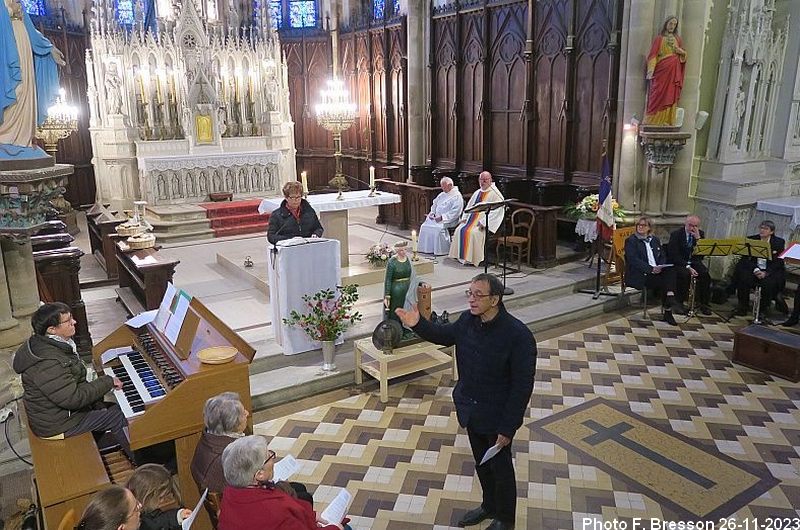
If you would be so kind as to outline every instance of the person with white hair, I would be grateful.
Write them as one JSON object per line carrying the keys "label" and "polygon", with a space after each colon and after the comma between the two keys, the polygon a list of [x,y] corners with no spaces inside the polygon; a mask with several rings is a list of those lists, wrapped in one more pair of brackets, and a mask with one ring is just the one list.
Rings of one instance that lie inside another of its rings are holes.
{"label": "person with white hair", "polygon": [[276,453],[267,448],[267,441],[263,436],[252,435],[236,439],[225,448],[222,455],[222,464],[227,485],[223,493],[218,526],[219,530],[249,530],[254,529],[267,530],[287,528],[301,530],[342,530],[349,529],[347,517],[343,522],[332,523],[320,520],[316,515],[311,503],[298,499],[294,488],[286,482],[273,482]]}
{"label": "person with white hair", "polygon": [[458,223],[463,211],[464,201],[458,187],[454,185],[453,180],[449,177],[443,177],[440,181],[441,192],[434,200],[429,213],[424,223],[420,226],[418,244],[418,252],[437,255],[446,255],[449,251],[451,240],[449,229],[455,227]]}
{"label": "person with white hair", "polygon": [[[478,267],[484,259],[484,245],[487,234],[487,227],[489,232],[494,233],[500,228],[504,215],[504,208],[495,208],[488,214],[488,228],[486,212],[463,213],[459,224],[455,230],[452,243],[450,247],[449,257],[456,258],[461,264],[472,264]],[[484,170],[479,176],[480,188],[474,192],[467,204],[466,209],[480,203],[499,202],[503,201],[504,197],[494,184],[491,173]]]}

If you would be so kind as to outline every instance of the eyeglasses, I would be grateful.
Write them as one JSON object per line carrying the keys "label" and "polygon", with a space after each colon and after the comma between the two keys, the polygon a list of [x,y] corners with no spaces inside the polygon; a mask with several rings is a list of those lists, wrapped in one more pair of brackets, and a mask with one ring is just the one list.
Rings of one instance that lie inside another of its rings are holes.
{"label": "eyeglasses", "polygon": [[268,463],[270,461],[275,458],[276,458],[276,454],[274,451],[270,450],[267,451],[268,454],[266,459],[262,465],[262,467]]}
{"label": "eyeglasses", "polygon": [[467,298],[482,298],[490,296],[492,296],[493,295],[489,294],[476,293],[469,289],[468,289],[464,291],[464,292]]}
{"label": "eyeglasses", "polygon": [[142,508],[142,504],[141,503],[137,501],[132,513],[127,517],[126,521],[131,519],[132,518],[138,513],[140,513]]}
{"label": "eyeglasses", "polygon": [[647,223],[637,223],[636,227],[637,226],[649,227],[650,225]]}
{"label": "eyeglasses", "polygon": [[59,325],[68,324],[72,323],[73,321],[73,319],[70,314],[66,320],[63,320],[59,319]]}
{"label": "eyeglasses", "polygon": [[288,196],[287,199],[298,200],[298,199],[302,199],[302,196]]}

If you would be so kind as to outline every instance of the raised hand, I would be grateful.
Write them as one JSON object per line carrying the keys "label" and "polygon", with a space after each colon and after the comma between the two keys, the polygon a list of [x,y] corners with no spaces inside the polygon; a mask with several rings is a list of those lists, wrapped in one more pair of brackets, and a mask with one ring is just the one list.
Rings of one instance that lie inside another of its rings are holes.
{"label": "raised hand", "polygon": [[406,327],[411,328],[416,325],[419,321],[420,315],[417,304],[412,304],[411,309],[407,311],[402,308],[397,308],[395,311],[396,315],[400,318],[401,321]]}

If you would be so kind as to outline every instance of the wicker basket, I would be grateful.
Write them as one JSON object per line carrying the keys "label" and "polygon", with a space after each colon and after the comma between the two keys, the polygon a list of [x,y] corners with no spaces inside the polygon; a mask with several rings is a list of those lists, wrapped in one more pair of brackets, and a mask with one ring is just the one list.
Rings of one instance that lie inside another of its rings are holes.
{"label": "wicker basket", "polygon": [[144,228],[140,223],[129,220],[117,226],[116,230],[119,236],[133,236],[138,234],[142,232]]}
{"label": "wicker basket", "polygon": [[150,233],[142,233],[137,235],[132,236],[127,239],[127,243],[132,250],[140,250],[153,247],[155,244],[156,238],[154,234]]}

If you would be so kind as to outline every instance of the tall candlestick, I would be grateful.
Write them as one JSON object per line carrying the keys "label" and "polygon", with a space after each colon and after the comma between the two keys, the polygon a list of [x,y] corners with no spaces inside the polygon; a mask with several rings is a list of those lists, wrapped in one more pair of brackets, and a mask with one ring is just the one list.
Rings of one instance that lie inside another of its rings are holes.
{"label": "tall candlestick", "polygon": [[416,253],[417,252],[418,244],[417,234],[416,230],[412,230],[411,234],[412,250],[412,251]]}
{"label": "tall candlestick", "polygon": [[307,173],[306,171],[302,171],[301,174],[301,179],[304,196],[308,194]]}
{"label": "tall candlestick", "polygon": [[369,179],[370,187],[370,188],[374,188],[375,186],[375,168],[374,166],[370,166],[369,171],[370,181]]}

